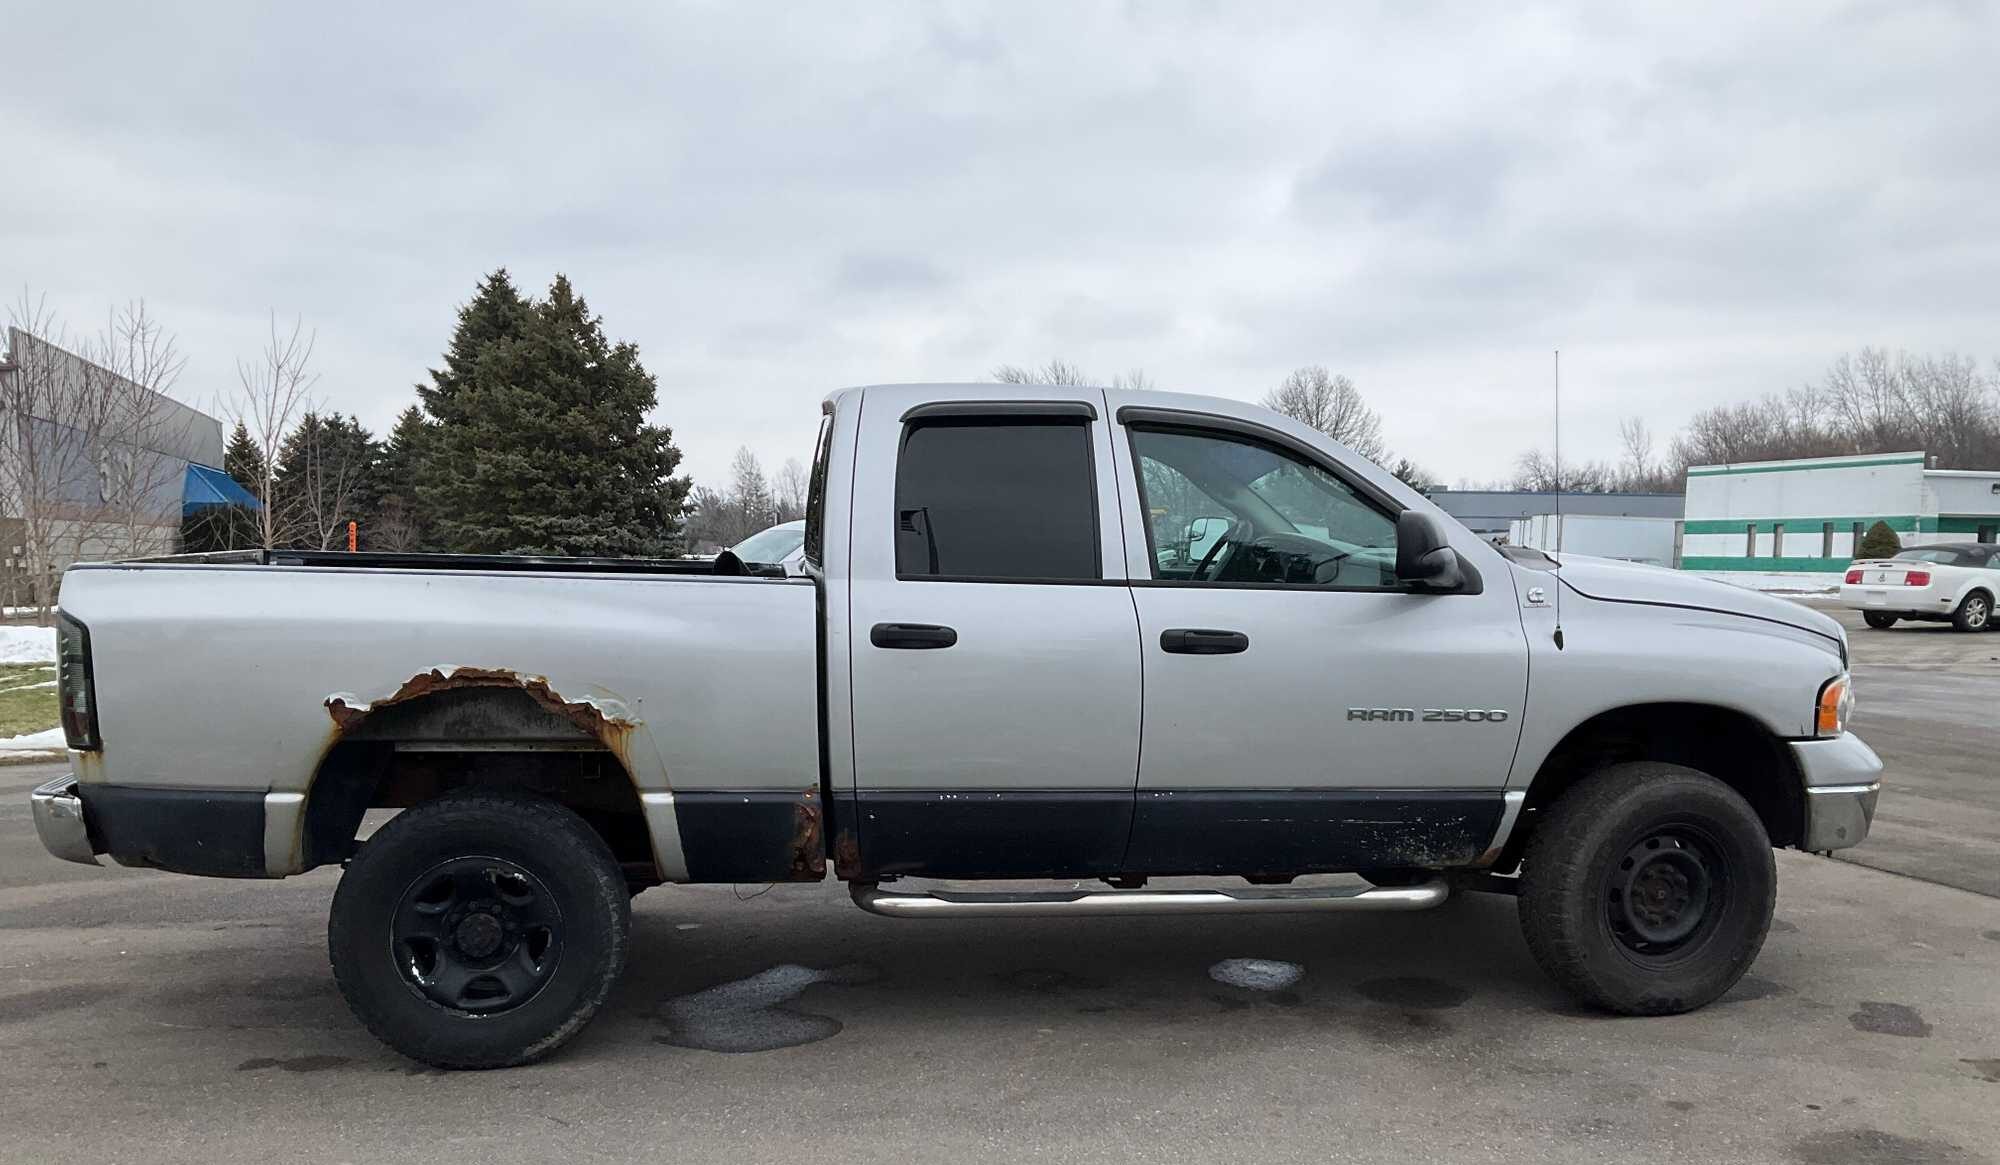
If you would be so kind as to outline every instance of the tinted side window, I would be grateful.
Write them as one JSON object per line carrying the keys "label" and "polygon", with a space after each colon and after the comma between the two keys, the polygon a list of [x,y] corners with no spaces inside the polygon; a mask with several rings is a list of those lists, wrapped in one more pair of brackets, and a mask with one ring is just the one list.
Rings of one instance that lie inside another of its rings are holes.
{"label": "tinted side window", "polygon": [[825,493],[829,468],[833,415],[828,413],[822,415],[818,437],[815,443],[815,456],[810,478],[805,518],[804,557],[816,566],[823,566]]}
{"label": "tinted side window", "polygon": [[1087,423],[1026,419],[1019,421],[977,418],[914,422],[906,429],[897,469],[895,521],[898,577],[941,577],[1076,580],[1101,578],[1094,484]]}
{"label": "tinted side window", "polygon": [[1395,588],[1395,520],[1356,493],[1353,487],[1316,465],[1264,445],[1216,434],[1134,428],[1131,437],[1149,529],[1155,579],[1207,583],[1266,583],[1371,588]]}

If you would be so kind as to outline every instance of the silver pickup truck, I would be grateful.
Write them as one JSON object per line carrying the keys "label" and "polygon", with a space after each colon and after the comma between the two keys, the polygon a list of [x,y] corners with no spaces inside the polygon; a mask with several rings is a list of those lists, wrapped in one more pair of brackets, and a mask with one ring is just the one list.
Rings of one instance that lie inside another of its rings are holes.
{"label": "silver pickup truck", "polygon": [[[1881,762],[1844,727],[1851,701],[1843,629],[1803,606],[1669,571],[1493,548],[1379,468],[1304,426],[1241,402],[1146,392],[988,384],[850,388],[827,398],[812,477],[803,577],[731,557],[695,563],[293,553],[77,566],[63,580],[59,680],[72,774],[34,793],[34,819],[55,855],[214,876],[276,878],[341,863],[328,931],[332,970],[357,1017],[382,1040],[415,1059],[453,1068],[520,1064],[550,1053],[590,1020],[623,969],[632,893],[671,883],[845,880],[862,909],[897,917],[1415,910],[1463,889],[1514,893],[1531,951],[1553,979],[1591,1005],[1628,1015],[1683,1012],[1726,992],[1759,953],[1774,905],[1774,845],[1819,852],[1858,844],[1869,830]],[[923,888],[904,879],[1018,880],[988,888]],[[401,809],[369,834],[365,814]]]}

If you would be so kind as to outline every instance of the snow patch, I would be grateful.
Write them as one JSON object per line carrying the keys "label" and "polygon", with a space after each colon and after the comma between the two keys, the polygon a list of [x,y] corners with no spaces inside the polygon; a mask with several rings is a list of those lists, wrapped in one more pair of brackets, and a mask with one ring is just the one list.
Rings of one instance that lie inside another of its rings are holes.
{"label": "snow patch", "polygon": [[0,694],[14,692],[57,687],[57,681],[53,680],[0,688]]}
{"label": "snow patch", "polygon": [[66,752],[66,741],[61,728],[57,727],[30,734],[0,739],[0,753],[13,752]]}
{"label": "snow patch", "polygon": [[1304,970],[1300,965],[1283,961],[1246,958],[1236,958],[1220,961],[1209,968],[1208,973],[1211,979],[1223,984],[1256,991],[1277,991],[1293,986],[1303,977]]}
{"label": "snow patch", "polygon": [[51,663],[56,662],[56,630],[48,627],[0,626],[0,664]]}

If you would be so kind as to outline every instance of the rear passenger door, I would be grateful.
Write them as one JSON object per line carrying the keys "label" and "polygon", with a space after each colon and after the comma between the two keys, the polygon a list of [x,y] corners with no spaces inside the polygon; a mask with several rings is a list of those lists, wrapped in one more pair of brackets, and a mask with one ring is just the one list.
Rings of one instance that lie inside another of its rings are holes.
{"label": "rear passenger door", "polygon": [[1139,750],[1140,656],[1136,613],[1123,578],[1124,550],[1101,392],[1082,399],[991,398],[999,389],[980,385],[977,399],[938,401],[933,389],[870,388],[863,398],[854,474],[849,652],[853,717],[854,802],[839,819],[858,825],[858,859],[864,876],[905,873],[939,876],[1080,876],[1115,872],[1129,835]]}

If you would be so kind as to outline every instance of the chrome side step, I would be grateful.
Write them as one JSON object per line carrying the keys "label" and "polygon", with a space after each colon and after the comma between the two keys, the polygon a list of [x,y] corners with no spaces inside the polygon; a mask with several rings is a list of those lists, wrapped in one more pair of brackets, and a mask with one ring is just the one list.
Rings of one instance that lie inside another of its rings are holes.
{"label": "chrome side step", "polygon": [[1418,886],[1392,888],[1364,887],[1322,889],[1268,888],[1138,891],[956,892],[905,893],[885,891],[873,884],[855,883],[850,886],[853,902],[863,910],[888,917],[1046,917],[1131,916],[1198,913],[1273,913],[1414,911],[1441,905],[1451,890],[1442,877]]}

